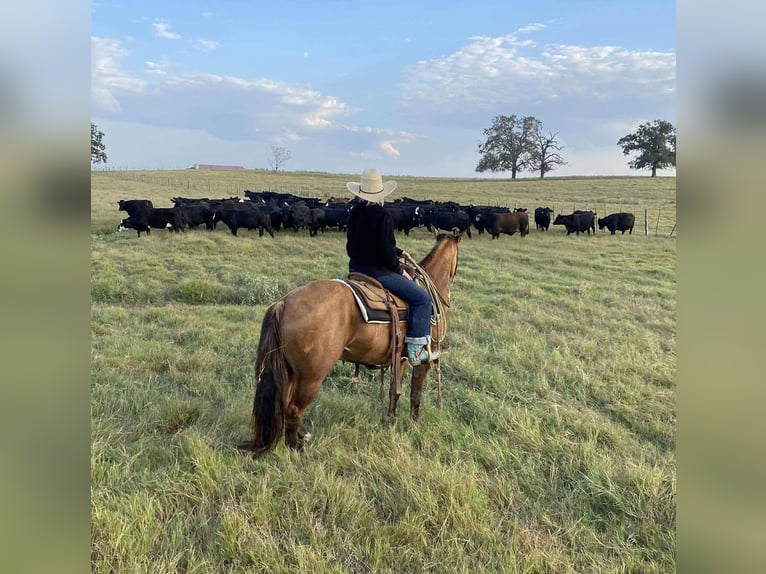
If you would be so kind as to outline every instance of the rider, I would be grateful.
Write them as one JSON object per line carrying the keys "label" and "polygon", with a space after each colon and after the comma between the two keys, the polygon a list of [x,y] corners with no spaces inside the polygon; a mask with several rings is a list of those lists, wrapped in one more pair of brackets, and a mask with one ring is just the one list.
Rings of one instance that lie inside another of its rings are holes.
{"label": "rider", "polygon": [[413,366],[438,358],[438,352],[431,351],[431,357],[426,346],[430,343],[432,299],[429,293],[414,282],[400,263],[399,255],[411,260],[410,255],[396,246],[392,216],[383,206],[384,199],[394,191],[397,184],[394,180],[384,182],[378,169],[368,168],[363,171],[360,182],[347,182],[347,190],[364,201],[355,205],[351,210],[348,221],[346,250],[349,257],[349,271],[362,273],[377,279],[387,290],[409,303],[409,316],[405,341],[407,348],[407,360]]}

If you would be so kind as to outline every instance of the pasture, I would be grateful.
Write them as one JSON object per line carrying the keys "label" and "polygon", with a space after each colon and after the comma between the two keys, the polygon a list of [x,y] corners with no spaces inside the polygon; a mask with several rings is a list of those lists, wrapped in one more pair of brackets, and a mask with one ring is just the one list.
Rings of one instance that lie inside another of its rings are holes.
{"label": "pasture", "polygon": [[[569,235],[560,227],[492,240],[486,234],[462,241],[442,370],[445,408],[436,410],[435,373],[427,378],[419,424],[410,422],[407,378],[394,423],[383,420],[388,401],[378,399],[379,374],[363,369],[357,382],[352,365],[337,363],[305,420],[314,438],[303,454],[288,452],[284,446],[257,460],[242,455],[234,446],[248,437],[254,385],[253,361],[263,312],[272,301],[309,280],[346,275],[345,236],[332,229],[311,239],[306,232],[279,231],[273,239],[247,230],[234,237],[224,228],[173,234],[154,229],[149,237],[114,230],[125,213],[117,211],[117,199],[147,198],[158,207],[171,206],[169,197],[225,197],[263,188],[319,197],[345,196],[345,181],[359,181],[356,175],[298,173],[173,171],[92,173],[91,255],[92,341],[92,422],[91,499],[93,572],[674,572],[676,458],[675,454],[676,288],[675,178],[586,178],[531,180],[455,180],[390,176],[400,183],[392,198],[403,196],[533,208],[545,204],[560,212],[591,208],[601,216],[614,211],[634,211],[638,223],[633,235]],[[419,260],[433,246],[432,234],[417,228],[396,242]],[[660,218],[649,222],[650,236],[643,236],[643,209]]]}

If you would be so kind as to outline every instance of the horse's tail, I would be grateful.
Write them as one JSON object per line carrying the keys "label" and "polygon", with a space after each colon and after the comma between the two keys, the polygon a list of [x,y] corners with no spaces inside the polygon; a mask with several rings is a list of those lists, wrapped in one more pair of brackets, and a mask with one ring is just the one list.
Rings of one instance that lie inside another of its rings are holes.
{"label": "horse's tail", "polygon": [[284,307],[284,301],[278,301],[267,309],[263,320],[255,365],[256,385],[252,415],[252,432],[253,440],[249,447],[256,457],[272,449],[283,435],[284,429],[284,415],[289,387],[289,378],[290,374],[280,337],[280,325]]}

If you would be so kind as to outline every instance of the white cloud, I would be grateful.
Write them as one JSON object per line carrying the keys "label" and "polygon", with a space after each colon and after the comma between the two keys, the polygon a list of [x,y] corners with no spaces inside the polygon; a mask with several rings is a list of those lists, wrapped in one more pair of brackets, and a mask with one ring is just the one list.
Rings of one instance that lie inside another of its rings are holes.
{"label": "white cloud", "polygon": [[[102,89],[100,101],[94,96],[94,107],[107,117],[122,121],[168,128],[202,130],[224,140],[257,141],[287,144],[310,140],[321,146],[348,145],[352,150],[385,151],[388,156],[399,154],[393,143],[400,141],[409,141],[415,136],[399,130],[342,124],[337,121],[352,114],[356,111],[337,98],[307,88],[264,78],[248,79],[210,74],[168,74],[166,68],[170,63],[146,61],[147,73],[159,74],[159,83],[148,84],[145,80],[132,79],[119,67],[119,58],[129,53],[116,39],[99,44],[109,47],[110,65],[98,76],[94,74],[94,86]],[[346,143],[338,144],[344,138]]]}
{"label": "white cloud", "polygon": [[520,28],[515,32],[520,34],[523,33],[534,32],[542,30],[547,28],[546,24],[540,23],[533,23]]}
{"label": "white cloud", "polygon": [[176,40],[181,39],[182,36],[180,34],[170,31],[171,25],[167,23],[161,22],[155,22],[151,25],[153,25],[155,31],[155,35],[159,37],[167,39]]}
{"label": "white cloud", "polygon": [[397,158],[400,157],[400,152],[394,147],[393,142],[389,140],[390,141],[384,141],[380,143],[380,148],[383,152],[386,155],[393,158]]}
{"label": "white cloud", "polygon": [[107,38],[91,37],[91,96],[94,107],[103,111],[118,112],[122,109],[115,94],[138,93],[146,88],[147,82],[141,79],[130,76],[121,68],[120,60],[130,53],[119,40]]}
{"label": "white cloud", "polygon": [[220,43],[216,41],[201,39],[194,39],[191,43],[194,47],[204,52],[210,52],[216,49],[220,46]]}
{"label": "white cloud", "polygon": [[[621,105],[640,99],[667,97],[673,94],[675,87],[675,52],[634,51],[612,46],[595,46],[551,45],[536,51],[532,42],[519,40],[514,34],[500,37],[474,36],[467,45],[446,57],[419,62],[405,71],[406,81],[401,100],[402,110],[410,116],[448,121],[450,117],[457,121],[469,114],[488,116],[500,109],[509,114],[509,106],[519,109],[530,108],[556,100],[558,106],[567,106],[578,100],[579,111],[597,112],[593,105],[596,100]],[[528,29],[542,25],[531,25]]]}
{"label": "white cloud", "polygon": [[145,70],[147,74],[166,75],[167,73],[165,69],[168,64],[149,61],[145,61],[146,70]]}

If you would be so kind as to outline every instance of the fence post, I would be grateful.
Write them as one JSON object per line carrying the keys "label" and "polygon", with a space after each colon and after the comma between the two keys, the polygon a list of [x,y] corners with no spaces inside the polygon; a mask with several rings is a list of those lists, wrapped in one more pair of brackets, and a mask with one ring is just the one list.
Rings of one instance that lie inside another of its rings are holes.
{"label": "fence post", "polygon": [[658,215],[656,228],[655,233],[655,235],[658,235],[658,231],[660,218],[661,214],[661,207],[658,207]]}
{"label": "fence post", "polygon": [[645,217],[644,226],[645,236],[648,236],[648,208],[645,208],[644,212]]}

